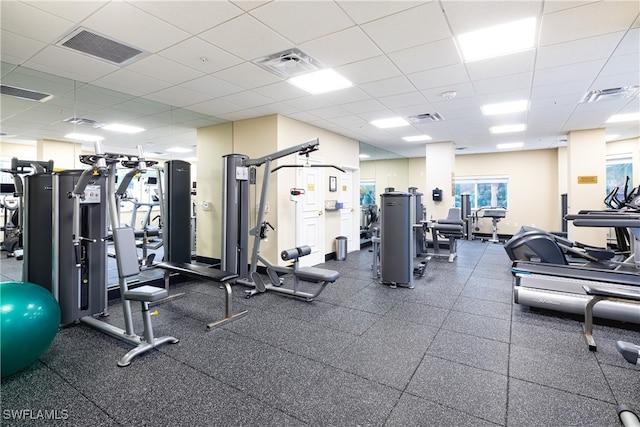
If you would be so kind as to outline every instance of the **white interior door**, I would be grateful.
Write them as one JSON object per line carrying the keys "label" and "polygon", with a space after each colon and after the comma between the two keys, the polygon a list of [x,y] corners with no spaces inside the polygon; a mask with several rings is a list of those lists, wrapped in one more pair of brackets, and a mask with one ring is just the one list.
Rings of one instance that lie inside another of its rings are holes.
{"label": "white interior door", "polygon": [[347,237],[348,241],[347,250],[349,252],[359,249],[359,236],[354,233],[354,219],[355,211],[353,199],[354,197],[353,174],[353,170],[346,170],[345,173],[341,173],[339,189],[339,201],[343,203],[343,207],[340,211],[340,235]]}
{"label": "white interior door", "polygon": [[[322,168],[303,167],[298,169],[296,186],[305,190],[304,198],[298,203],[296,215],[296,246],[307,245],[311,247],[311,254],[300,258],[300,266],[311,266],[325,262],[324,233],[325,226],[324,217],[324,190],[322,185],[324,174]],[[319,162],[308,159],[310,164],[321,164]]]}

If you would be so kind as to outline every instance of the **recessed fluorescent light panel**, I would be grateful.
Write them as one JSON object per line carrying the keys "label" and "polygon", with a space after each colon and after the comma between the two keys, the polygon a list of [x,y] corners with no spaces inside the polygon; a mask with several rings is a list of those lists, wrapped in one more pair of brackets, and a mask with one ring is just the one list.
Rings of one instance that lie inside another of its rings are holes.
{"label": "recessed fluorescent light panel", "polygon": [[291,84],[312,94],[321,94],[354,86],[351,82],[333,70],[331,69],[324,69],[319,71],[309,73],[293,77],[288,80]]}
{"label": "recessed fluorescent light panel", "polygon": [[407,126],[410,124],[406,120],[400,117],[393,117],[391,118],[374,120],[369,123],[381,129],[391,128],[398,127]]}
{"label": "recessed fluorescent light panel", "polygon": [[104,140],[104,137],[94,135],[75,133],[71,133],[66,135],[65,134],[65,138],[74,139],[79,141],[90,142],[100,141]]}
{"label": "recessed fluorescent light panel", "polygon": [[361,159],[365,159],[370,158],[370,156],[366,154],[360,154],[359,157]]}
{"label": "recessed fluorescent light panel", "polygon": [[528,100],[520,100],[514,101],[501,103],[489,104],[481,106],[482,113],[486,116],[514,113],[518,112],[527,111],[529,103]]}
{"label": "recessed fluorescent light panel", "polygon": [[167,152],[180,153],[187,153],[192,152],[192,150],[188,148],[178,147],[172,147],[174,148],[170,148],[166,149]]}
{"label": "recessed fluorescent light panel", "polygon": [[528,49],[533,48],[535,44],[536,24],[536,18],[532,17],[461,34],[457,38],[458,44],[464,61],[468,62],[515,53],[521,51]]}
{"label": "recessed fluorescent light panel", "polygon": [[628,113],[626,114],[619,114],[611,116],[606,122],[607,123],[616,123],[632,121],[640,121],[640,113]]}
{"label": "recessed fluorescent light panel", "polygon": [[501,150],[510,149],[520,148],[523,147],[524,143],[522,142],[514,142],[512,143],[504,143],[498,144],[497,143],[496,148]]}
{"label": "recessed fluorescent light panel", "polygon": [[109,124],[102,126],[102,129],[118,132],[132,134],[138,133],[143,131],[146,129],[138,127],[120,124],[115,123],[113,124]]}
{"label": "recessed fluorescent light panel", "polygon": [[491,133],[496,134],[504,133],[519,132],[526,130],[526,125],[524,124],[517,124],[515,125],[508,125],[491,127],[490,130]]}
{"label": "recessed fluorescent light panel", "polygon": [[430,136],[426,135],[416,135],[414,136],[409,136],[401,138],[405,141],[410,142],[415,142],[428,141],[432,139]]}

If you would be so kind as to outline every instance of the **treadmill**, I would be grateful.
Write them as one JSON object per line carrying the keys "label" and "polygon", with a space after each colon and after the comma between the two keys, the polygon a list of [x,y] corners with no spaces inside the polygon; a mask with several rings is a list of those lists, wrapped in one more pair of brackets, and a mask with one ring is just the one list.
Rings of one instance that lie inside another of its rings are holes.
{"label": "treadmill", "polygon": [[[576,314],[583,314],[585,305],[592,297],[586,294],[582,286],[594,286],[627,291],[640,288],[640,211],[593,211],[566,216],[577,226],[600,227],[627,227],[634,237],[632,254],[622,262],[599,263],[592,261],[581,265],[569,264],[562,249],[553,235],[537,230],[526,230],[517,234],[505,244],[505,251],[513,261],[512,272],[514,279],[514,302],[527,306]],[[594,306],[594,316],[602,318],[640,324],[640,311],[637,304],[619,302],[603,301]]]}

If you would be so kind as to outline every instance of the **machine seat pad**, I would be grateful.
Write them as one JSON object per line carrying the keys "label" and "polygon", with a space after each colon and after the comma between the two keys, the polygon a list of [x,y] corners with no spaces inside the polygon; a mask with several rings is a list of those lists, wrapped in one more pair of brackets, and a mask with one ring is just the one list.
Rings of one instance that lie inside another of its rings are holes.
{"label": "machine seat pad", "polygon": [[204,266],[185,263],[162,262],[156,265],[158,267],[166,270],[183,274],[190,277],[219,282],[225,282],[237,278],[237,274]]}
{"label": "machine seat pad", "polygon": [[588,295],[597,296],[611,297],[615,298],[626,299],[640,302],[640,289],[636,290],[623,290],[615,288],[608,288],[592,286],[583,285],[583,288]]}
{"label": "machine seat pad", "polygon": [[461,224],[460,225],[456,224],[448,224],[438,223],[434,225],[435,230],[443,234],[462,234],[463,232],[463,228]]}
{"label": "machine seat pad", "polygon": [[292,274],[302,280],[312,282],[327,282],[332,283],[336,281],[339,277],[339,272],[332,270],[325,269],[313,267],[302,267],[292,272]]}
{"label": "machine seat pad", "polygon": [[129,300],[147,302],[152,302],[160,300],[167,297],[168,293],[166,289],[154,286],[148,285],[144,285],[139,287],[127,290],[124,294],[124,299]]}

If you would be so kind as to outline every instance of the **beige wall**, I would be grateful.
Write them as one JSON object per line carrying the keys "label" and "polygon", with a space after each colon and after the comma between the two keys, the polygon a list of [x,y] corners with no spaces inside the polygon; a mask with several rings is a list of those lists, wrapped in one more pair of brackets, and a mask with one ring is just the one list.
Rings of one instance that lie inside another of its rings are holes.
{"label": "beige wall", "polygon": [[[523,225],[533,226],[552,231],[560,230],[561,224],[561,215],[558,189],[557,158],[557,150],[541,150],[456,156],[456,166],[455,170],[456,178],[491,176],[507,176],[509,180],[508,185],[508,209],[507,216],[497,224],[499,233],[513,234]],[[480,232],[491,233],[491,223],[490,219],[480,220]]]}
{"label": "beige wall", "polygon": [[[221,254],[221,242],[220,238],[221,226],[222,180],[222,156],[233,152],[233,125],[228,123],[197,129],[197,155],[200,165],[192,176],[196,176],[197,188],[195,201],[196,209],[196,255],[219,259]],[[203,202],[208,202],[212,208],[206,212],[203,208]]]}
{"label": "beige wall", "polygon": [[[198,158],[201,164],[198,169],[197,256],[220,259],[220,238],[221,220],[219,212],[222,187],[221,179],[223,155],[231,153],[243,154],[255,159],[316,138],[320,140],[320,149],[310,154],[310,158],[326,164],[333,164],[343,167],[358,168],[359,142],[277,114],[200,129],[198,133]],[[295,168],[284,168],[270,175],[270,186],[267,198],[268,210],[265,217],[278,231],[268,233],[268,240],[261,242],[260,250],[262,255],[273,262],[280,261],[279,252],[295,245],[295,204],[290,200],[289,191],[296,183]],[[339,214],[335,212],[322,212],[325,217],[325,254],[334,251],[333,242],[340,229]],[[263,181],[264,166],[257,168],[256,185],[251,185],[249,227],[254,228],[257,220],[257,206]],[[328,193],[328,175],[339,176],[339,171],[331,172],[322,168],[325,199],[336,198],[335,193]],[[291,154],[275,161],[272,167],[296,163],[298,156]],[[202,211],[201,202],[213,199],[215,207],[212,212]],[[201,159],[209,159],[212,167],[204,169]],[[249,252],[253,247],[253,239],[250,235]]]}

